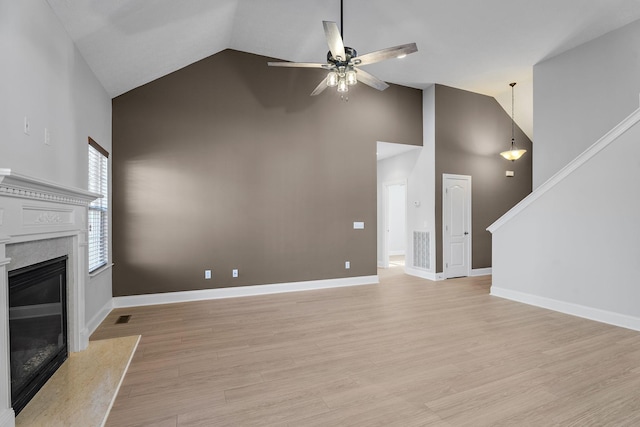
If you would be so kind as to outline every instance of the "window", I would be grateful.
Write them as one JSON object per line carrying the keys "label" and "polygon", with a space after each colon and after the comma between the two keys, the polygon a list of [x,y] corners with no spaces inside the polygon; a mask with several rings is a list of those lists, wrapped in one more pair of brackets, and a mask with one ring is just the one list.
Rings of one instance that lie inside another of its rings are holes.
{"label": "window", "polygon": [[88,268],[90,273],[106,265],[108,261],[108,155],[110,154],[89,136],[88,175],[89,180],[88,191],[103,195],[103,197],[95,200],[89,205],[88,216],[89,235],[88,240],[89,251]]}

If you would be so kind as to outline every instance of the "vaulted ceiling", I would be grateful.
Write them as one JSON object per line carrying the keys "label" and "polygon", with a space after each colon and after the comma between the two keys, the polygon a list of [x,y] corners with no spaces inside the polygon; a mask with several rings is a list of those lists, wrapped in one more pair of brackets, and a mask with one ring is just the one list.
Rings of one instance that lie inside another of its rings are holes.
{"label": "vaulted ceiling", "polygon": [[[640,18],[640,0],[344,0],[344,41],[361,54],[405,43],[416,42],[419,51],[401,60],[392,60],[363,67],[387,82],[424,89],[436,83],[494,96],[509,111],[511,102],[509,83],[516,81],[516,112],[521,127],[532,136],[532,69],[534,64],[611,31]],[[323,62],[327,51],[322,24],[323,19],[340,23],[340,0],[47,0],[95,74],[112,97],[116,96],[227,48],[293,61]]]}

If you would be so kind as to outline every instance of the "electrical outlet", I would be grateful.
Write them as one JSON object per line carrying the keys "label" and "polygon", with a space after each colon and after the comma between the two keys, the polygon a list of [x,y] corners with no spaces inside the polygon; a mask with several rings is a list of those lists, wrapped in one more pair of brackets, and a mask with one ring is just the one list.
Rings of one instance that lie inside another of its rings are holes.
{"label": "electrical outlet", "polygon": [[211,279],[212,275],[211,270],[205,270],[204,278],[207,279]]}
{"label": "electrical outlet", "polygon": [[238,276],[238,269],[233,269],[232,272],[232,276],[233,278],[237,278]]}
{"label": "electrical outlet", "polygon": [[29,135],[30,133],[30,126],[29,121],[26,115],[24,118],[24,120],[23,131],[25,135]]}
{"label": "electrical outlet", "polygon": [[345,261],[345,269],[350,269],[350,261]]}
{"label": "electrical outlet", "polygon": [[47,127],[46,129],[45,127],[44,132],[44,144],[46,145],[50,145],[50,139],[51,137],[50,132]]}

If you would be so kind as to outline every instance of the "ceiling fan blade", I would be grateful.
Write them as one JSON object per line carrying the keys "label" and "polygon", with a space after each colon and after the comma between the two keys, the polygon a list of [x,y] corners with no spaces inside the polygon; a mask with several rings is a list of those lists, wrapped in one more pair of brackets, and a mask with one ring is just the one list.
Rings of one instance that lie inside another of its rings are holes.
{"label": "ceiling fan blade", "polygon": [[268,62],[268,66],[279,67],[302,68],[327,68],[327,64],[319,63],[308,63],[292,62],[288,62],[282,61],[284,62]]}
{"label": "ceiling fan blade", "polygon": [[344,44],[340,32],[336,23],[331,21],[323,21],[324,30],[328,45],[330,51],[334,59],[340,58],[343,62],[346,58]]}
{"label": "ceiling fan blade", "polygon": [[358,65],[366,65],[378,62],[389,59],[396,58],[403,55],[407,55],[413,53],[417,51],[417,47],[416,43],[409,43],[411,44],[406,44],[388,48],[368,53],[356,58],[360,61]]}
{"label": "ceiling fan blade", "polygon": [[322,80],[310,95],[311,96],[315,96],[323,92],[327,87],[327,82],[328,76]]}
{"label": "ceiling fan blade", "polygon": [[382,91],[389,87],[387,83],[381,80],[369,73],[361,69],[357,69],[357,80],[365,84],[378,90]]}

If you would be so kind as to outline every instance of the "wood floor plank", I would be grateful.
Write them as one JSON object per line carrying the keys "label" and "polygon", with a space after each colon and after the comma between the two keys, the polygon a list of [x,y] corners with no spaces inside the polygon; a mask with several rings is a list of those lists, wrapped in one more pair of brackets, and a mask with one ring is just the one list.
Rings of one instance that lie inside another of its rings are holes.
{"label": "wood floor plank", "polygon": [[[461,425],[596,425],[601,426],[640,425],[640,333],[489,296],[491,276],[465,278],[434,282],[402,274],[401,266],[379,271],[381,284],[273,295],[118,309],[110,313],[91,339],[139,334],[143,336],[106,425],[123,427],[152,425],[169,426],[268,425],[313,426],[340,425],[456,426]],[[115,324],[118,315],[132,315],[128,324]]]}

